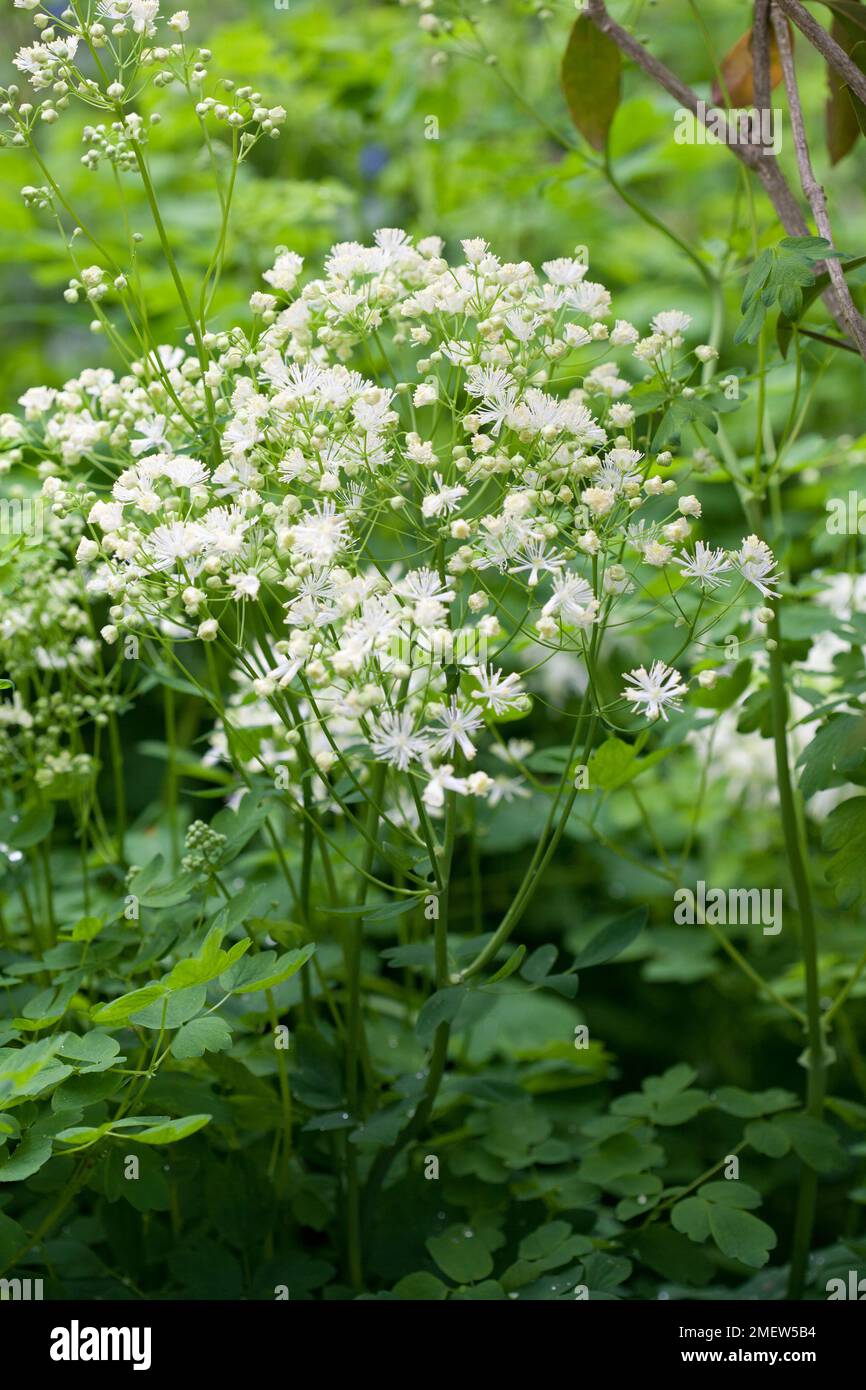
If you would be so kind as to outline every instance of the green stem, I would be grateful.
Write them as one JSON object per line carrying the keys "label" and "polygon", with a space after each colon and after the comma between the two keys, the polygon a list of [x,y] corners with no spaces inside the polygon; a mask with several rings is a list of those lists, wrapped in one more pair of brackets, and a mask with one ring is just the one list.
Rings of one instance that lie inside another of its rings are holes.
{"label": "green stem", "polygon": [[[409,1142],[424,1130],[432,1114],[444,1074],[450,1037],[450,1023],[442,1022],[436,1027],[426,1083],[422,1097],[408,1123],[391,1146],[380,1151],[370,1169],[365,1192],[367,1217],[369,1222],[375,1200],[396,1157]],[[438,897],[438,913],[434,928],[434,949],[436,984],[440,990],[450,983],[448,964],[448,926],[451,868],[456,831],[456,793],[448,792],[446,804],[446,825],[440,861],[443,887]]]}
{"label": "green stem", "polygon": [[[824,1050],[824,1029],[821,1011],[817,935],[810,882],[807,870],[803,828],[796,804],[791,775],[787,736],[788,706],[780,619],[778,609],[768,627],[770,638],[770,680],[772,729],[785,851],[793,880],[801,933],[801,948],[804,966],[806,992],[807,1076],[805,1111],[816,1120],[822,1117],[826,1085],[826,1068]],[[816,1170],[803,1162],[795,1217],[788,1291],[788,1299],[799,1301],[803,1296],[816,1207],[818,1176]],[[746,513],[757,534],[762,535],[762,516],[757,498],[746,501]]]}
{"label": "green stem", "polygon": [[[361,1001],[361,959],[363,940],[363,910],[366,899],[369,874],[372,868],[376,849],[375,836],[388,767],[383,763],[377,765],[373,774],[370,803],[367,813],[367,840],[357,901],[357,914],[348,929],[345,950],[346,987],[348,996],[346,1078],[348,1108],[353,1120],[358,1118],[360,1060],[364,1041],[364,1031]],[[348,1272],[351,1286],[359,1292],[363,1286],[361,1233],[360,1189],[357,1148],[346,1138]]]}

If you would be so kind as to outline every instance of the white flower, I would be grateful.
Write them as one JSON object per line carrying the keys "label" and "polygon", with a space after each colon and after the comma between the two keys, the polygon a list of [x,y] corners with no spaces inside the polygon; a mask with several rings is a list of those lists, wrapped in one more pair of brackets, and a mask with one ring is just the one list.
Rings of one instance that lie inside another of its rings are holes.
{"label": "white flower", "polygon": [[422,798],[426,807],[433,812],[440,810],[444,804],[445,798],[444,792],[448,790],[465,795],[467,791],[467,783],[465,779],[453,777],[453,765],[444,764],[432,772],[424,790]]}
{"label": "white flower", "polygon": [[375,725],[371,726],[370,746],[376,758],[386,762],[405,772],[411,762],[420,758],[427,752],[428,746],[426,738],[416,731],[412,717],[406,710],[400,713],[385,711]]}
{"label": "white flower", "polygon": [[637,342],[639,335],[637,328],[630,323],[624,320],[617,320],[612,331],[611,329],[610,340],[611,344],[615,346],[626,345],[632,345]]}
{"label": "white flower", "polygon": [[663,527],[663,534],[668,541],[675,543],[679,543],[685,540],[690,533],[691,529],[689,522],[682,515],[674,521],[668,524]]}
{"label": "white flower", "polygon": [[257,291],[250,296],[249,304],[251,311],[255,314],[259,315],[268,313],[274,310],[277,306],[278,301],[275,296],[265,292]]}
{"label": "white flower", "polygon": [[627,402],[616,402],[611,405],[609,415],[610,421],[620,428],[627,427],[634,423],[635,417],[634,409]]}
{"label": "white flower", "polygon": [[580,550],[589,555],[597,555],[600,549],[601,543],[597,534],[593,529],[589,529],[580,535],[578,539],[578,546]]}
{"label": "white flower", "polygon": [[673,551],[672,546],[653,540],[647,543],[643,549],[643,558],[649,565],[661,568],[670,561]]}
{"label": "white flower", "polygon": [[558,259],[542,263],[542,268],[551,283],[562,286],[573,286],[579,284],[584,278],[588,268],[586,263],[570,258],[558,258]]}
{"label": "white flower", "polygon": [[646,667],[640,667],[626,674],[624,678],[633,684],[623,690],[622,696],[653,721],[661,717],[667,721],[666,708],[681,709],[681,696],[687,692],[687,686],[683,683],[679,672],[656,659],[647,673]]}
{"label": "white flower", "polygon": [[75,552],[75,557],[77,562],[82,564],[91,562],[99,555],[99,547],[89,538],[82,537]]}
{"label": "white flower", "polygon": [[469,737],[484,726],[484,720],[473,710],[461,710],[456,697],[452,697],[450,704],[436,715],[436,721],[443,728],[436,738],[434,749],[436,753],[452,755],[458,746],[468,760],[475,758],[475,748]]}
{"label": "white flower", "polygon": [[98,7],[101,17],[118,21],[132,20],[134,32],[152,34],[154,30],[153,22],[159,11],[159,0],[123,0],[123,4],[115,0],[101,0]]}
{"label": "white flower", "polygon": [[721,577],[731,569],[731,563],[722,549],[713,549],[701,541],[696,541],[694,556],[675,556],[673,562],[679,565],[684,576],[698,580],[702,588],[714,589],[725,580]]}
{"label": "white flower", "polygon": [[598,609],[598,605],[590,585],[582,576],[571,574],[556,574],[553,580],[553,595],[542,608],[543,616],[558,614],[563,622],[585,628],[595,622]]}
{"label": "white flower", "polygon": [[485,701],[497,716],[506,713],[518,707],[524,699],[523,693],[520,688],[520,678],[515,672],[503,677],[501,670],[494,670],[492,664],[487,668],[476,666],[471,668],[471,673],[478,682],[478,687],[471,692],[474,699]]}
{"label": "white flower", "polygon": [[489,249],[488,244],[483,238],[474,238],[470,239],[464,239],[461,244],[467,262],[472,265],[477,265],[484,257]]}
{"label": "white flower", "polygon": [[527,585],[534,587],[538,584],[541,573],[548,572],[555,574],[564,564],[563,558],[556,553],[548,554],[546,541],[530,538],[525,543],[510,567],[511,572],[516,574],[528,571]]}
{"label": "white flower", "polygon": [[185,456],[176,456],[167,460],[164,466],[166,474],[175,487],[186,489],[192,488],[204,482],[208,477],[207,469],[201,461]]}
{"label": "white flower", "polygon": [[413,403],[416,409],[436,402],[438,398],[438,391],[435,383],[422,383],[416,389],[413,395]]}
{"label": "white flower", "polygon": [[450,514],[454,509],[461,498],[467,494],[468,489],[462,486],[445,486],[442,474],[434,473],[434,480],[439,490],[434,493],[427,494],[422,501],[422,513],[425,518]]}
{"label": "white flower", "polygon": [[136,422],[135,429],[141,438],[131,442],[130,448],[134,457],[139,457],[152,449],[157,449],[166,444],[167,418],[163,415],[158,415],[148,418],[144,418]]}
{"label": "white flower", "polygon": [[510,778],[500,774],[494,779],[488,794],[488,803],[492,808],[504,801],[507,804],[519,798],[527,799],[531,796],[531,792],[519,778]]}
{"label": "white flower", "polygon": [[702,507],[698,498],[693,495],[686,495],[678,499],[678,509],[684,515],[689,516],[700,517],[702,513]]}
{"label": "white flower", "polygon": [[678,310],[669,310],[658,313],[651,321],[651,327],[654,333],[670,340],[675,343],[682,341],[681,334],[688,328],[692,321],[691,316]]}
{"label": "white flower", "polygon": [[260,587],[260,579],[253,571],[229,576],[229,584],[233,590],[233,597],[236,602],[242,599],[257,599]]}
{"label": "white flower", "polygon": [[196,524],[177,521],[158,527],[147,537],[143,548],[157,570],[174,569],[179,561],[186,562],[201,552],[205,533]]}
{"label": "white flower", "polygon": [[263,279],[275,289],[287,293],[293,290],[303,267],[303,258],[295,253],[281,248],[278,252],[273,268],[264,273]]}
{"label": "white flower", "polygon": [[565,297],[566,303],[571,307],[586,314],[593,321],[603,318],[610,312],[610,292],[603,286],[597,283],[585,282],[567,289]]}
{"label": "white flower", "polygon": [[337,514],[335,504],[329,501],[321,504],[317,503],[312,512],[306,512],[294,530],[294,545],[296,550],[317,565],[326,565],[332,561],[346,540],[349,523],[347,516]]}
{"label": "white flower", "polygon": [[58,393],[53,389],[44,386],[31,388],[20,397],[18,402],[25,410],[25,415],[28,420],[35,420],[46,411],[50,409]]}
{"label": "white flower", "polygon": [[588,487],[582,494],[582,500],[594,515],[603,516],[610,512],[616,501],[616,494],[613,488]]}
{"label": "white flower", "polygon": [[780,579],[780,574],[774,572],[776,562],[772,551],[766,543],[753,534],[743,540],[740,550],[734,553],[733,559],[743,578],[755,586],[764,597],[778,597],[778,590],[769,587]]}
{"label": "white flower", "polygon": [[486,772],[479,770],[469,775],[466,780],[467,791],[471,795],[480,797],[484,797],[488,795],[494,786],[494,781]]}

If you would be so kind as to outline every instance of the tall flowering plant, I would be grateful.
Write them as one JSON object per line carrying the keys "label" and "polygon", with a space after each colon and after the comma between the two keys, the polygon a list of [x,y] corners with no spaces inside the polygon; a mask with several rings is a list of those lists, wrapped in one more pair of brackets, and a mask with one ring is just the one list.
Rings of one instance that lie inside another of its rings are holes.
{"label": "tall flowering plant", "polygon": [[[208,1124],[210,1115],[137,1117],[159,1071],[229,1050],[273,1081],[279,1108],[251,1126],[273,1136],[269,1168],[280,1197],[294,1200],[323,1163],[340,1194],[340,1247],[349,1288],[363,1288],[365,1232],[379,1193],[459,1090],[452,1036],[525,965],[515,933],[605,756],[637,756],[723,669],[719,643],[748,610],[757,643],[773,617],[779,575],[770,547],[754,533],[729,551],[703,530],[699,458],[678,464],[671,450],[685,421],[713,425],[726,400],[705,371],[716,349],[687,343],[689,316],[663,307],[642,327],[618,318],[584,248],[541,265],[503,262],[483,238],[465,238],[459,250],[394,229],[334,246],[320,269],[281,246],[239,324],[213,315],[238,170],[259,140],[278,136],[287,113],[229,82],[208,96],[210,53],[189,47],[185,11],[162,21],[156,0],[113,0],[52,15],[30,2],[39,37],[14,59],[34,98],[9,87],[1,104],[11,144],[31,148],[42,178],[22,195],[56,221],[74,263],[65,298],[117,352],[119,368],[88,367],[58,389],[35,385],[0,425],[7,466],[38,476],[51,544],[40,562],[29,545],[15,562],[21,601],[2,628],[2,663],[17,692],[3,708],[3,738],[37,804],[69,797],[86,868],[61,991],[29,1008],[37,1039],[11,1024],[5,1038],[42,1076],[42,1099],[97,1052],[111,1069],[122,1041],[145,1037],[139,1066],[116,1075],[115,1108],[52,1132],[56,1155],[83,1156],[61,1192],[67,1203],[86,1179],[91,1159],[129,1126],[146,1142],[172,1142]],[[95,114],[83,133],[86,167],[139,182],[187,327],[176,343],[152,341],[135,230],[122,253],[93,238],[40,153],[35,132],[61,118],[74,100]],[[183,91],[214,160],[220,215],[211,263],[196,289],[177,265],[149,163],[158,119],[138,113],[146,86]],[[167,848],[176,872],[161,882],[162,860],[132,864],[125,825],[112,840],[100,808],[100,750],[86,732],[106,728],[118,815],[124,800],[123,712],[156,687],[165,699]],[[477,877],[487,818],[504,802],[542,808],[526,870],[489,932],[454,930],[454,866],[466,862]],[[174,707],[178,691],[209,712],[195,775],[214,779],[226,808],[181,830],[177,791],[183,768]],[[569,730],[561,746],[535,751],[519,722],[544,709],[545,671],[566,659],[575,693],[549,715]],[[369,978],[370,943],[389,930],[400,935],[394,966],[409,973],[404,995]],[[263,862],[282,880],[267,911],[255,891]],[[56,920],[48,909],[35,934],[40,950],[58,949]],[[383,1017],[407,1030],[412,1046],[380,1036]],[[87,952],[105,930],[109,950],[92,971]],[[66,632],[46,656],[37,627]],[[310,1076],[323,1056],[337,1060],[325,1083]],[[575,966],[557,978],[566,998],[576,989]],[[13,1100],[30,1097],[28,1081],[8,1083]],[[25,946],[27,914],[11,934],[16,949]],[[284,1045],[297,1024],[299,1055]],[[307,1137],[297,1151],[298,1107]]]}

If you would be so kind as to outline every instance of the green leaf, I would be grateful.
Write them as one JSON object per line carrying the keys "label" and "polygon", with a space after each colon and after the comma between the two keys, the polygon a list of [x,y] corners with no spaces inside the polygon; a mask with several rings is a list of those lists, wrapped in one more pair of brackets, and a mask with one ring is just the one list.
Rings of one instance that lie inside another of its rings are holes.
{"label": "green leaf", "polygon": [[393,1293],[400,1299],[410,1301],[442,1301],[447,1297],[449,1290],[435,1275],[422,1271],[407,1275],[394,1286]]}
{"label": "green leaf", "polygon": [[572,1228],[569,1223],[561,1220],[550,1221],[522,1239],[517,1250],[522,1260],[535,1261],[546,1258],[558,1248],[564,1245],[572,1234]]}
{"label": "green leaf", "polygon": [[26,1135],[13,1154],[0,1156],[0,1183],[21,1181],[31,1177],[48,1161],[52,1153],[52,1139],[46,1136],[36,1135],[31,1132]]}
{"label": "green leaf", "polygon": [[216,1014],[195,1019],[181,1027],[172,1042],[170,1050],[173,1056],[179,1059],[187,1059],[201,1056],[207,1051],[216,1052],[225,1050],[231,1047],[232,1039],[231,1029],[226,1021]]}
{"label": "green leaf", "polygon": [[26,811],[15,825],[9,836],[9,842],[14,848],[21,849],[33,848],[49,836],[54,824],[55,808],[42,806]]}
{"label": "green leaf", "polygon": [[510,955],[504,965],[499,968],[485,983],[492,984],[505,980],[517,971],[523,961],[526,951],[525,945],[520,945]]}
{"label": "green leaf", "polygon": [[413,1101],[406,1100],[394,1105],[387,1106],[373,1114],[366,1122],[355,1129],[350,1138],[351,1143],[364,1147],[390,1147],[396,1140],[408,1121],[414,1108]]}
{"label": "green leaf", "polygon": [[548,976],[556,962],[558,951],[555,945],[548,943],[537,948],[526,961],[521,971],[522,978],[532,984],[539,984]]}
{"label": "green leaf", "polygon": [[74,941],[81,941],[90,942],[96,939],[105,926],[104,918],[93,916],[80,918],[73,926],[70,933],[70,939]]}
{"label": "green leaf", "polygon": [[679,441],[684,427],[694,424],[700,424],[713,433],[718,432],[718,422],[715,410],[709,402],[697,396],[689,398],[678,396],[671,403],[665,413],[653,437],[652,446],[653,451],[657,452]]}
{"label": "green leaf", "polygon": [[681,1234],[667,1226],[655,1224],[643,1231],[636,1241],[636,1249],[642,1260],[665,1279],[701,1286],[709,1282],[714,1272],[714,1266],[707,1254]]}
{"label": "green leaf", "polygon": [[830,787],[845,779],[845,775],[861,768],[866,760],[866,714],[841,714],[830,718],[819,729],[796,761],[801,768],[800,785],[803,795],[808,798],[819,790]]}
{"label": "green leaf", "polygon": [[193,985],[166,995],[131,1015],[131,1022],[137,1026],[143,1026],[154,1030],[178,1028],[196,1016],[205,1005],[207,997],[206,985]]}
{"label": "green leaf", "polygon": [[755,1205],[760,1199],[753,1189],[734,1181],[727,1183],[706,1183],[700,1190],[701,1195],[688,1197],[674,1205],[671,1214],[673,1228],[697,1243],[703,1243],[711,1234],[720,1251],[729,1258],[736,1259],[753,1268],[762,1268],[768,1261],[770,1251],[777,1245],[777,1237],[770,1226],[744,1209],[744,1205]]}
{"label": "green leaf", "polygon": [[[829,273],[825,272],[816,277],[813,285],[803,291],[803,306],[800,316],[801,320],[807,309],[825,292],[831,283]],[[781,312],[777,322],[777,342],[783,357],[787,356],[794,327],[793,323]],[[866,264],[866,255],[848,259],[842,267],[843,273],[847,274]]]}
{"label": "green leaf", "polygon": [[694,1242],[701,1243],[707,1239],[710,1233],[708,1210],[708,1204],[697,1197],[689,1197],[675,1204],[671,1212],[671,1221],[675,1230],[686,1235]]}
{"label": "green leaf", "polygon": [[556,963],[558,952],[554,944],[546,944],[536,949],[525,962],[521,970],[521,977],[534,988],[545,987],[553,990],[566,998],[573,999],[578,992],[578,979],[573,967],[567,971],[554,974],[550,973]]}
{"label": "green leaf", "polygon": [[472,1229],[461,1225],[454,1225],[441,1236],[429,1238],[426,1242],[427,1249],[438,1266],[450,1279],[459,1284],[475,1282],[488,1276],[493,1270],[493,1260],[487,1245]]}
{"label": "green leaf", "polygon": [[109,1120],[98,1126],[73,1126],[63,1129],[55,1136],[58,1142],[69,1146],[76,1151],[92,1146],[108,1133],[112,1126]]}
{"label": "green leaf", "polygon": [[795,1151],[804,1162],[821,1174],[841,1171],[846,1165],[846,1157],[835,1132],[830,1126],[808,1114],[781,1115],[774,1122],[788,1137]]}
{"label": "green leaf", "polygon": [[830,813],[823,827],[823,847],[830,851],[835,851],[826,868],[826,877],[834,886],[837,898],[842,906],[851,907],[866,895],[866,796],[858,796],[842,802]]}
{"label": "green leaf", "polygon": [[436,991],[422,1006],[415,1027],[416,1036],[422,1044],[427,1045],[432,1039],[440,1024],[453,1022],[467,994],[465,986],[453,986]]}
{"label": "green leaf", "polygon": [[561,76],[562,86],[573,124],[595,150],[605,150],[610,129],[620,100],[622,59],[617,45],[594,25],[588,17],[580,15],[573,25],[562,63]]}
{"label": "green leaf", "polygon": [[308,943],[302,948],[288,952],[277,959],[274,952],[263,952],[242,962],[242,974],[233,977],[240,981],[232,987],[231,992],[236,995],[273,988],[297,974],[312,956],[316,949],[314,943]]}
{"label": "green leaf", "polygon": [[189,1137],[205,1126],[212,1118],[209,1113],[188,1116],[161,1124],[130,1135],[136,1142],[157,1145],[174,1143]]}
{"label": "green leaf", "polygon": [[578,1177],[584,1181],[595,1183],[619,1195],[634,1195],[631,1191],[621,1190],[623,1181],[637,1175],[644,1175],[647,1169],[660,1166],[664,1162],[665,1154],[661,1146],[640,1138],[634,1133],[615,1134],[601,1143],[595,1153],[587,1155],[582,1161],[578,1170]]}
{"label": "green leaf", "polygon": [[155,908],[165,908],[180,905],[190,897],[196,885],[196,876],[190,873],[184,873],[163,885],[155,885],[144,890],[139,887],[139,875],[131,880],[129,892],[137,897],[140,906]]}
{"label": "green leaf", "polygon": [[602,928],[578,954],[573,963],[573,968],[579,971],[608,962],[623,953],[637,938],[645,926],[648,914],[647,908],[639,906]]}
{"label": "green leaf", "polygon": [[6,1107],[16,1105],[23,1100],[41,1094],[64,1079],[72,1073],[72,1068],[57,1061],[56,1056],[64,1035],[53,1038],[49,1038],[14,1049],[0,1049],[0,1099]]}
{"label": "green leaf", "polygon": [[167,991],[165,984],[155,983],[135,990],[119,997],[107,1004],[93,1006],[90,1011],[91,1020],[100,1024],[118,1025],[127,1022],[131,1016],[165,995]]}
{"label": "green leaf", "polygon": [[784,1133],[778,1124],[756,1119],[745,1127],[744,1136],[756,1151],[768,1157],[777,1158],[784,1156],[790,1149],[791,1145],[789,1137]]}
{"label": "green leaf", "polygon": [[626,785],[647,770],[669,756],[671,749],[659,749],[643,757],[639,757],[637,747],[615,737],[610,737],[594,751],[589,768],[591,785],[605,791],[611,791]]}
{"label": "green leaf", "polygon": [[768,1262],[770,1252],[777,1244],[776,1234],[768,1224],[748,1212],[717,1204],[711,1204],[708,1209],[710,1231],[720,1251],[729,1258],[736,1259],[753,1268],[761,1268]]}
{"label": "green leaf", "polygon": [[698,1196],[703,1200],[738,1209],[753,1209],[761,1205],[761,1195],[753,1188],[739,1179],[730,1179],[722,1181],[713,1181],[702,1184],[698,1190]]}
{"label": "green leaf", "polygon": [[119,1062],[120,1045],[115,1038],[97,1031],[91,1031],[81,1036],[70,1033],[64,1034],[58,1055],[76,1062],[80,1073],[98,1073]]}
{"label": "green leaf", "polygon": [[749,1092],[733,1086],[722,1086],[715,1094],[715,1101],[719,1108],[729,1114],[748,1119],[759,1117],[798,1105],[797,1097],[792,1093],[775,1087],[762,1092]]}
{"label": "green leaf", "polygon": [[804,310],[804,291],[814,287],[816,264],[823,260],[843,258],[825,238],[811,236],[783,238],[775,247],[763,249],[746,279],[741,305],[742,320],[734,336],[735,344],[755,341],[764,323],[767,310],[777,303],[787,319],[795,323]]}
{"label": "green leaf", "polygon": [[632,1269],[631,1261],[621,1256],[613,1255],[603,1251],[595,1251],[584,1260],[583,1280],[587,1285],[590,1293],[608,1293],[617,1288],[630,1276]]}
{"label": "green leaf", "polygon": [[175,990],[198,984],[207,983],[221,975],[248,950],[252,943],[247,937],[227,950],[221,949],[223,930],[219,925],[210,929],[197,955],[179,961],[164,981],[164,988]]}

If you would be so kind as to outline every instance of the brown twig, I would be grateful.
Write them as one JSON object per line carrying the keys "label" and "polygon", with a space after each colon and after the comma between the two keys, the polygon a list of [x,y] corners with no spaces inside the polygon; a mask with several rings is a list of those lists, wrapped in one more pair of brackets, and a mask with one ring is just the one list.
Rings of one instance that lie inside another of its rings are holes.
{"label": "brown twig", "polygon": [[[769,22],[770,0],[755,0],[752,37],[753,88],[755,107],[759,114],[770,109],[771,82],[770,77],[770,31]],[[763,135],[763,122],[759,122],[760,130]]]}
{"label": "brown twig", "polygon": [[820,52],[827,62],[844,80],[861,101],[866,102],[866,76],[863,72],[831,35],[820,25],[799,0],[775,0],[779,7],[801,31],[813,46]]}
{"label": "brown twig", "polygon": [[[587,0],[585,16],[626,55],[684,107],[707,125],[715,113],[700,104],[697,94],[609,15],[603,0]],[[759,178],[788,236],[805,236],[811,233],[800,206],[771,150],[759,144],[733,142],[727,146],[735,156]],[[756,0],[756,37],[753,41],[753,72],[757,66],[756,105],[759,111],[769,109],[769,0]],[[849,318],[843,313],[832,285],[822,297],[829,311],[843,332],[852,332]],[[858,334],[853,337],[862,355],[860,334],[864,332],[863,320],[857,314]],[[815,270],[827,269],[832,274],[830,263],[820,263]],[[789,51],[790,40],[786,30]],[[849,302],[850,295],[844,285]]]}
{"label": "brown twig", "polygon": [[[819,235],[833,245],[833,237],[824,190],[815,175],[810,155],[787,22],[775,5],[770,13],[776,36],[790,116],[797,164],[802,188],[813,214]],[[839,260],[832,258],[825,263],[835,292],[837,305],[845,327],[857,346],[862,356],[866,359],[866,324],[855,306]]]}
{"label": "brown twig", "polygon": [[[706,125],[716,114],[702,106],[696,93],[630,34],[614,21],[608,13],[602,0],[588,0],[585,15],[628,56],[672,96]],[[748,143],[732,143],[728,147],[739,160],[755,172],[763,185],[786,232],[794,236],[808,235],[808,229],[804,216],[773,155],[760,146]]]}

